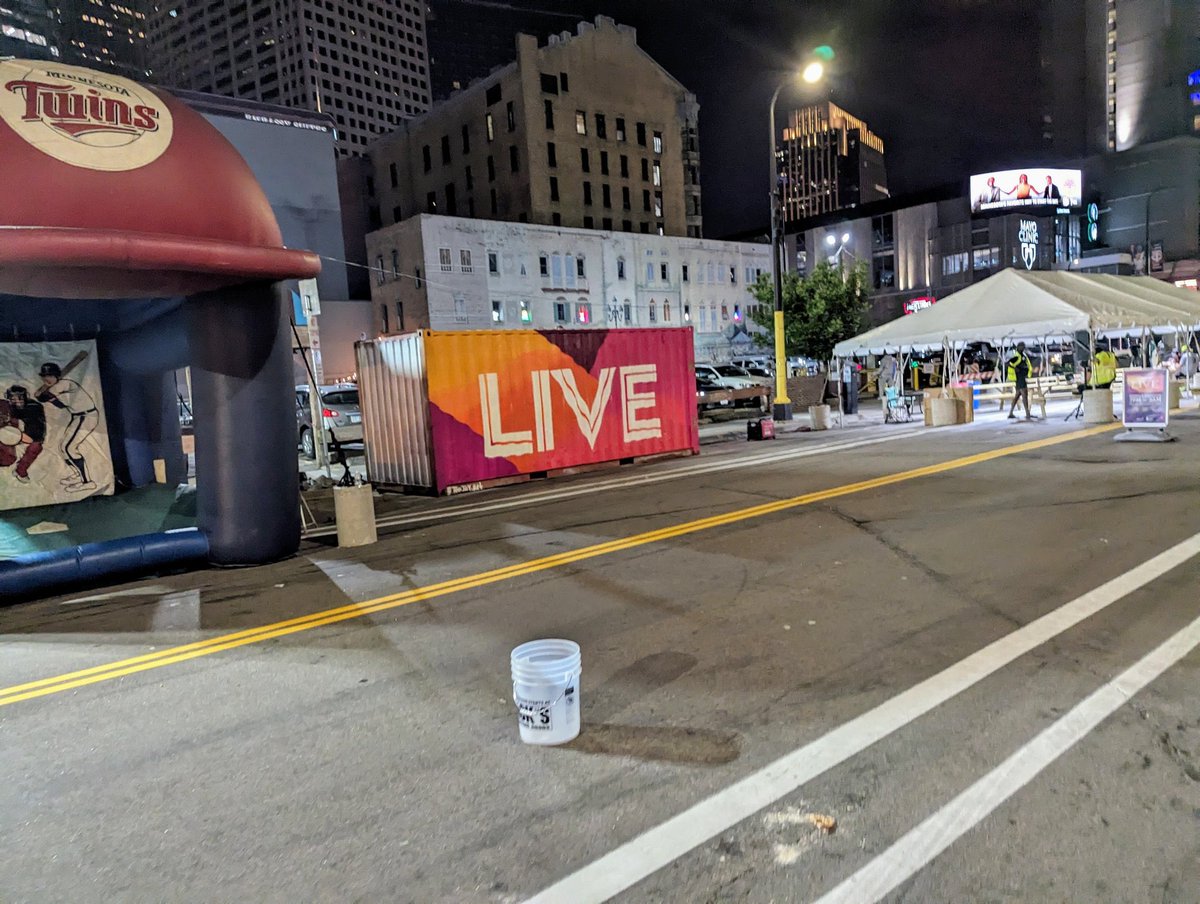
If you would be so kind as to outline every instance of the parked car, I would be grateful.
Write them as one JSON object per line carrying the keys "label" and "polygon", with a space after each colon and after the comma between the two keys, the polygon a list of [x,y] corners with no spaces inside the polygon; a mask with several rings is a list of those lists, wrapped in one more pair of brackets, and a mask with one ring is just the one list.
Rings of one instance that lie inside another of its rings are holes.
{"label": "parked car", "polygon": [[722,387],[730,389],[739,389],[754,388],[765,384],[762,378],[753,377],[747,370],[731,364],[713,365],[698,364],[696,368],[697,375],[704,375]]}
{"label": "parked car", "polygon": [[696,377],[697,405],[699,410],[707,410],[715,408],[728,408],[733,407],[733,401],[727,398],[711,399],[710,394],[715,392],[720,393],[725,389],[719,385],[706,375],[697,372]]}
{"label": "parked car", "polygon": [[[352,385],[341,384],[320,387],[323,426],[327,431],[327,441],[335,440],[339,443],[361,443],[363,438],[358,388]],[[298,443],[305,458],[316,459],[316,438],[312,428],[311,410],[308,385],[298,385],[296,391]]]}
{"label": "parked car", "polygon": [[746,356],[733,358],[730,363],[735,366],[751,371],[755,369],[770,370],[773,364],[772,359],[764,355],[756,355],[754,356]]}

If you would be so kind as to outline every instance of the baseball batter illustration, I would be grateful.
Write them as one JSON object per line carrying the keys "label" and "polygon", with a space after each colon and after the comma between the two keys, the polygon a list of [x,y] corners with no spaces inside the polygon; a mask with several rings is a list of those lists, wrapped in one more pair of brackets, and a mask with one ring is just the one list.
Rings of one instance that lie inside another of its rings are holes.
{"label": "baseball batter illustration", "polygon": [[61,434],[59,452],[73,473],[61,481],[67,491],[77,492],[95,489],[96,485],[89,477],[86,460],[83,454],[83,445],[99,424],[99,415],[96,400],[77,382],[66,375],[88,356],[86,352],[80,352],[65,367],[48,361],[38,371],[43,385],[35,394],[36,401],[68,412],[69,419]]}
{"label": "baseball batter illustration", "polygon": [[[46,433],[46,421],[43,406],[37,401],[30,398],[28,389],[21,385],[13,385],[6,390],[4,399],[0,406],[0,468],[15,465],[13,472],[18,481],[25,483],[29,482],[29,469],[42,451]],[[24,449],[18,454],[18,448],[23,445]]]}

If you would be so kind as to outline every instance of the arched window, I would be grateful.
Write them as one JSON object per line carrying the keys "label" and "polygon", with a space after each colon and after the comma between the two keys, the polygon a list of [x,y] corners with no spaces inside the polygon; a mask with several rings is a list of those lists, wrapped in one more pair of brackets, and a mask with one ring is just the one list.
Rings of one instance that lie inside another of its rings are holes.
{"label": "arched window", "polygon": [[655,300],[650,300],[649,305],[649,323],[657,323],[657,308]]}

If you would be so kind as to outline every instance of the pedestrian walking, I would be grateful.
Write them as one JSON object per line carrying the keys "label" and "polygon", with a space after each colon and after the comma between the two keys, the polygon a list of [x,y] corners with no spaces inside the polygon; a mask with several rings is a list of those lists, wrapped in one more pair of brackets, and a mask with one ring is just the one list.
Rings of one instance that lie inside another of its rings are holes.
{"label": "pedestrian walking", "polygon": [[1032,371],[1032,363],[1025,353],[1026,345],[1021,341],[1017,346],[1015,352],[1007,361],[1007,380],[1015,384],[1015,392],[1008,416],[1009,419],[1016,419],[1015,411],[1018,400],[1023,403],[1025,410],[1025,419],[1030,420],[1034,419],[1031,413],[1027,381]]}

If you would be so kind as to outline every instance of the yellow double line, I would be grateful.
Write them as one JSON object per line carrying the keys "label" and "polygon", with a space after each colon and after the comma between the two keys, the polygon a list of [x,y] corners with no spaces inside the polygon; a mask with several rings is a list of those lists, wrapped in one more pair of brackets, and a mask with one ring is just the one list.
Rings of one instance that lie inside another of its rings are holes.
{"label": "yellow double line", "polygon": [[111,680],[253,644],[472,589],[654,543],[744,521],[827,500],[937,474],[1117,429],[1115,423],[1006,447],[785,499],[626,537],[357,603],[351,604],[113,662],[0,689],[0,707]]}

